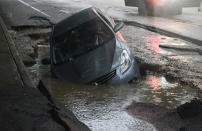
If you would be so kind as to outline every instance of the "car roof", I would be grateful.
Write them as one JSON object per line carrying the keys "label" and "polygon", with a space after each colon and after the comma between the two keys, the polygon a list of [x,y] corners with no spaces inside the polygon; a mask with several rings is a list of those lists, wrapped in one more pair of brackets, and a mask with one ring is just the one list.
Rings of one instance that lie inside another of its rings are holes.
{"label": "car roof", "polygon": [[61,21],[59,23],[54,26],[53,31],[53,37],[56,37],[77,26],[83,23],[85,23],[85,22],[95,18],[98,17],[96,14],[97,11],[95,7],[92,7],[85,9],[76,13],[69,17],[68,17]]}

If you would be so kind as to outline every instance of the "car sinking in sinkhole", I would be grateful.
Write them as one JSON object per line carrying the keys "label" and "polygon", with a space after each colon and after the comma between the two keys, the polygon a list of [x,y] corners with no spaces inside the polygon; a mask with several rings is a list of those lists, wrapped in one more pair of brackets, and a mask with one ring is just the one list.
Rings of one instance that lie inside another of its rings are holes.
{"label": "car sinking in sinkhole", "polygon": [[63,20],[57,24],[53,26],[51,38],[51,71],[57,78],[74,83],[83,84],[89,84],[98,85],[107,84],[114,85],[127,83],[134,80],[140,77],[139,69],[133,55],[127,46],[123,37],[119,31],[124,25],[122,21],[116,25],[113,19],[105,15],[98,9],[94,7],[90,7],[79,12]]}

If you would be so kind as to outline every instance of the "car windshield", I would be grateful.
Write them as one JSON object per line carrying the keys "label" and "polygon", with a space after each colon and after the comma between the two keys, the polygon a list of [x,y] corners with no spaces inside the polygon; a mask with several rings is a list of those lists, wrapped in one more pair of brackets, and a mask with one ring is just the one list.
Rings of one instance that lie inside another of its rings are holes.
{"label": "car windshield", "polygon": [[73,60],[73,59],[86,53],[89,52],[98,47],[109,42],[109,41],[113,39],[113,34],[110,29],[106,26],[104,22],[102,21],[97,17],[96,17],[92,19],[89,19],[89,21],[85,21],[85,22],[79,25],[57,37],[53,40],[55,41],[53,47],[53,60],[55,64],[58,64]]}

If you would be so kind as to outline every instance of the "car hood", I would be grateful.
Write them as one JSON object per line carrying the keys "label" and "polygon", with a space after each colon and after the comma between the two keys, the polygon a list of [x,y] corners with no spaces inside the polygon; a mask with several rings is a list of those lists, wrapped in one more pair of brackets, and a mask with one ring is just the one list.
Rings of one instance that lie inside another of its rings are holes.
{"label": "car hood", "polygon": [[108,73],[114,68],[118,66],[119,66],[119,55],[120,49],[116,46],[115,42],[110,42],[108,43],[103,45],[79,57],[70,62],[65,63],[60,65],[53,65],[52,72],[60,79],[66,80],[71,82],[84,84],[92,81],[99,77],[100,77]]}

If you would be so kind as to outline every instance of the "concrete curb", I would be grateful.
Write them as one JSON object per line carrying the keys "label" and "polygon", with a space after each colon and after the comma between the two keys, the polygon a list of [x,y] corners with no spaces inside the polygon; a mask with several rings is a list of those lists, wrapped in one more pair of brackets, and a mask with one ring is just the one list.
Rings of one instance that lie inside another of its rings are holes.
{"label": "concrete curb", "polygon": [[14,42],[9,34],[6,26],[1,16],[0,17],[0,26],[2,27],[3,31],[4,34],[8,42],[8,46],[13,59],[15,64],[16,64],[17,70],[22,81],[23,86],[26,87],[36,87],[29,76],[25,67],[23,63],[15,46]]}
{"label": "concrete curb", "polygon": [[176,33],[166,30],[156,27],[140,23],[136,22],[137,21],[133,21],[121,20],[117,19],[116,21],[118,22],[122,21],[127,25],[135,26],[138,27],[154,32],[158,33],[162,35],[166,35],[166,36],[179,38],[193,43],[200,46],[202,46],[202,45],[201,45],[202,41],[197,39],[185,36],[181,34]]}

